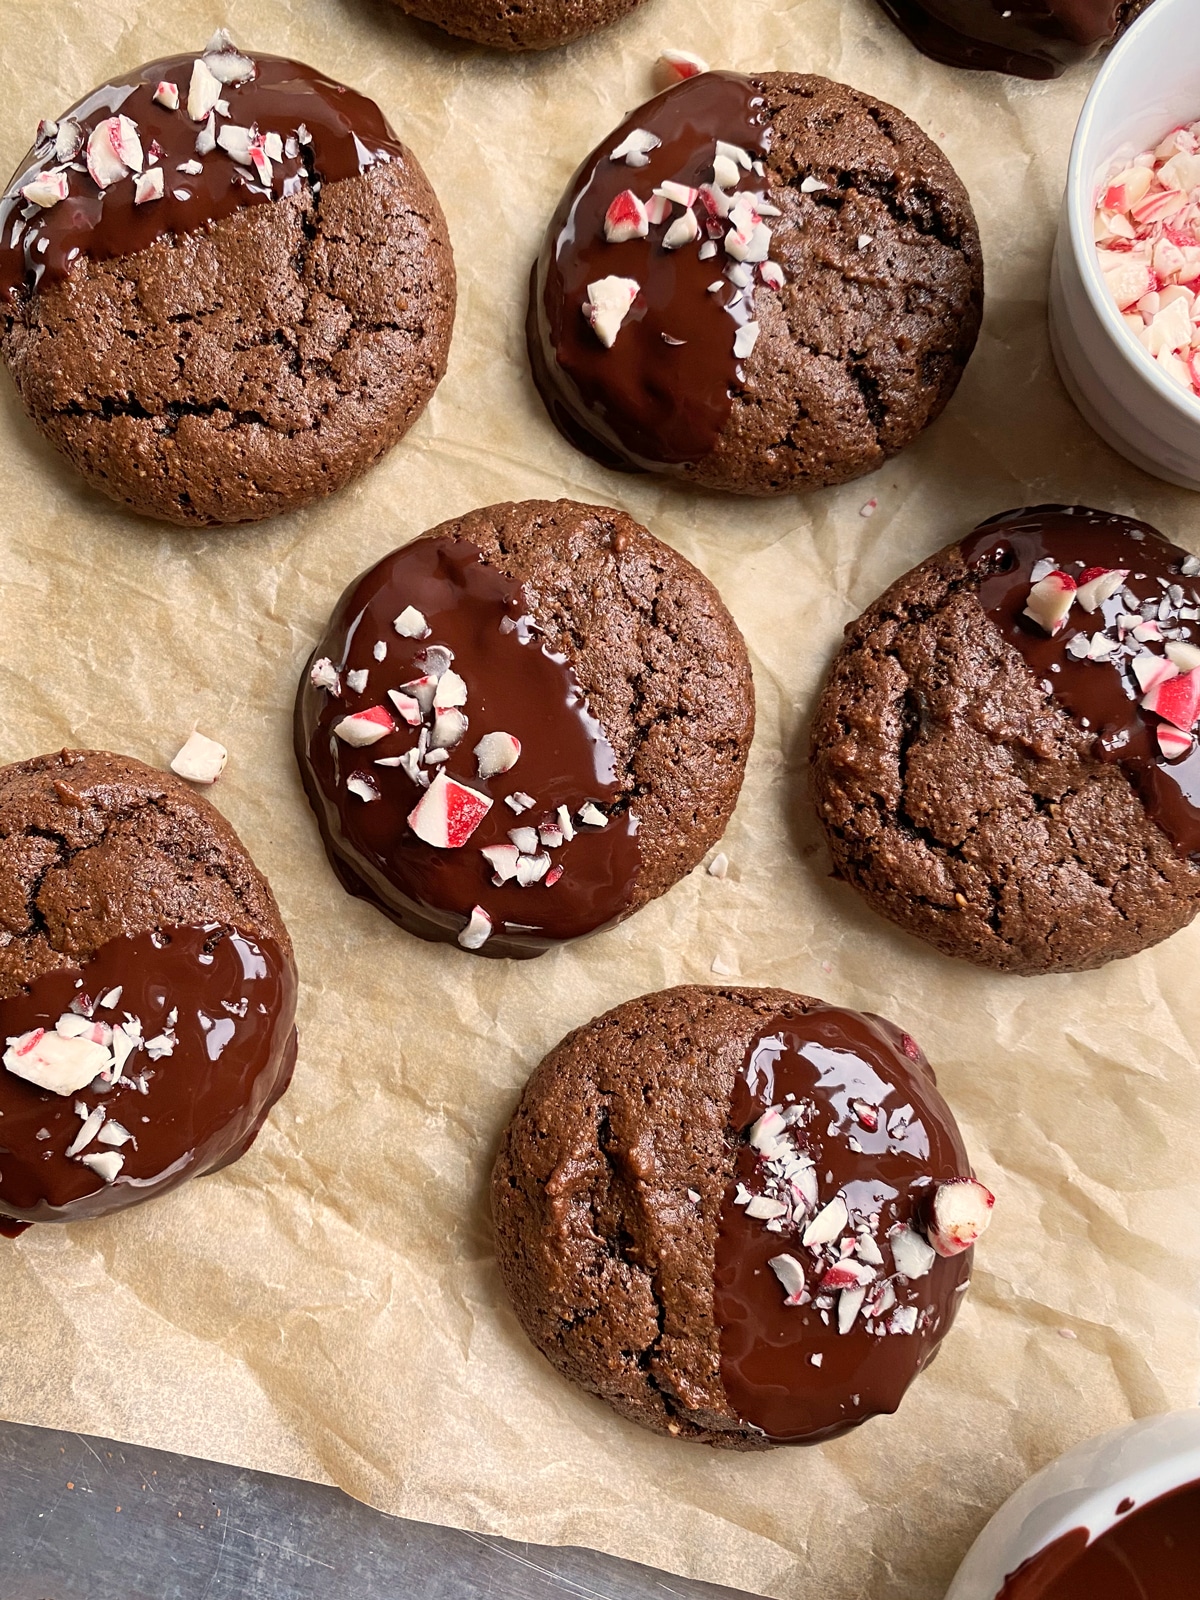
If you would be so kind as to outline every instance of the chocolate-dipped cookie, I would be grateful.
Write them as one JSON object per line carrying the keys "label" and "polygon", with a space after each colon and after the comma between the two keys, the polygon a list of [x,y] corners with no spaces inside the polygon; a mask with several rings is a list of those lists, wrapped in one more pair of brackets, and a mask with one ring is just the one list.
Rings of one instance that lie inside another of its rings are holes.
{"label": "chocolate-dipped cookie", "polygon": [[500,1272],[524,1332],[561,1373],[636,1422],[670,1435],[741,1450],[828,1439],[878,1414],[893,1412],[952,1324],[970,1274],[970,1247],[988,1222],[993,1197],[974,1180],[958,1128],[915,1041],[886,1021],[778,990],[685,987],[632,1000],[570,1034],[533,1073],[504,1137],[493,1175],[492,1207]]}
{"label": "chocolate-dipped cookie", "polygon": [[533,277],[526,333],[534,378],[554,422],[568,440],[610,468],[673,474],[697,486],[760,495],[815,490],[872,471],[908,444],[941,412],[954,390],[977,339],[984,286],[979,238],[967,192],[942,152],[901,112],[844,85],[813,76],[711,72],[687,79],[638,109],[583,162],[552,220]]}
{"label": "chocolate-dipped cookie", "polygon": [[1087,508],[1048,506],[1003,514],[903,576],[849,628],[815,713],[811,749],[814,796],[839,875],[860,890],[875,909],[950,955],[1021,974],[1083,970],[1144,950],[1188,924],[1200,906],[1200,755],[1195,738],[1200,705],[1200,563],[1144,522]]}
{"label": "chocolate-dipped cookie", "polygon": [[370,900],[409,932],[493,956],[530,956],[615,923],[661,894],[695,866],[723,832],[738,797],[753,729],[753,689],[744,641],[712,585],[693,566],[621,512],[564,501],[496,505],[447,522],[380,561],[348,587],[303,676],[296,708],[296,747],[301,773],[333,866],[347,889]]}
{"label": "chocolate-dipped cookie", "polygon": [[925,55],[951,66],[1000,72],[1041,80],[1058,77],[1068,67],[1089,58],[1127,28],[1148,6],[1152,0],[878,0],[885,10]]}
{"label": "chocolate-dipped cookie", "polygon": [[520,0],[520,4],[511,0],[395,0],[405,12],[464,39],[496,48],[514,51],[545,49],[560,46],[611,24],[635,9],[645,0]]}
{"label": "chocolate-dipped cookie", "polygon": [[310,68],[272,56],[243,57],[219,34],[204,54],[155,61],[96,90],[54,123],[44,123],[0,204],[0,349],[32,420],[95,487],[139,512],[180,524],[218,525],[257,520],[295,508],[342,487],[403,436],[421,412],[445,370],[455,304],[455,274],[444,217],[419,164],[393,134],[377,105]]}
{"label": "chocolate-dipped cookie", "polygon": [[268,885],[225,819],[180,781],[130,758],[94,751],[64,751],[0,769],[0,1216],[19,1224],[95,1217],[126,1208],[228,1164],[244,1154],[291,1077],[296,1055],[296,975],[291,943]]}

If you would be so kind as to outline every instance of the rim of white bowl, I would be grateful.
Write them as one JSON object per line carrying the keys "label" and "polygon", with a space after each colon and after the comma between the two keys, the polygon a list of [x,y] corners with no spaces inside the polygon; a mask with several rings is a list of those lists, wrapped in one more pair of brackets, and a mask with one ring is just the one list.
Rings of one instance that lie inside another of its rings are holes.
{"label": "rim of white bowl", "polygon": [[[1098,1486],[1073,1502],[1039,1538],[1038,1546],[1027,1559],[1031,1559],[1064,1535],[1081,1527],[1087,1528],[1090,1543],[1126,1520],[1127,1516],[1200,1480],[1200,1442],[1190,1447],[1186,1447],[1105,1486]],[[1131,1512],[1125,1515],[1118,1514],[1114,1502],[1118,1494],[1133,1500]],[[1171,1471],[1164,1474],[1164,1467],[1169,1463]]]}
{"label": "rim of white bowl", "polygon": [[[1125,1519],[1116,1513],[1116,1495],[1131,1497],[1138,1510],[1200,1479],[1200,1411],[1186,1410],[1156,1414],[1079,1442],[1026,1480],[993,1515],[962,1564],[968,1569],[977,1547],[986,1541],[995,1524],[1013,1513],[1020,1516],[1020,1525],[1004,1541],[1010,1546],[1017,1543],[1030,1517],[1044,1504],[1039,1488],[1081,1469],[1086,1481],[1053,1490],[1045,1499],[1050,1503],[1061,1498],[1064,1503],[1058,1515],[1039,1529],[1036,1540],[1019,1559],[1018,1565],[1034,1558],[1057,1539],[1081,1526],[1088,1529],[1090,1542]],[[1111,1473],[1111,1454],[1127,1444],[1156,1438],[1162,1445],[1162,1455],[1125,1473]],[[993,1573],[972,1571],[972,1577],[992,1581]],[[1000,1566],[1000,1551],[989,1550],[989,1558]],[[981,1591],[971,1590],[970,1600],[986,1600]],[[1000,1588],[1012,1571],[995,1576]]]}
{"label": "rim of white bowl", "polygon": [[[1067,188],[1069,226],[1072,247],[1086,291],[1106,331],[1127,360],[1183,417],[1200,424],[1200,396],[1188,392],[1163,372],[1156,361],[1127,328],[1102,276],[1094,236],[1095,172],[1083,173],[1083,148],[1096,123],[1102,120],[1102,105],[1114,77],[1121,72],[1124,55],[1147,34],[1153,35],[1173,13],[1194,18],[1196,0],[1155,0],[1110,52],[1086,99],[1074,135],[1068,167]],[[1198,87],[1197,117],[1200,121],[1200,46],[1197,51]]]}

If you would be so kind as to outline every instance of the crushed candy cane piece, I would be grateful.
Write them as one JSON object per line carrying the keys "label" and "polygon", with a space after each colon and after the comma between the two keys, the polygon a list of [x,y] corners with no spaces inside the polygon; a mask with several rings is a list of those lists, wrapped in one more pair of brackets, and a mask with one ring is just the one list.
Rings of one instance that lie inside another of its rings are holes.
{"label": "crushed candy cane piece", "polygon": [[646,204],[631,190],[627,189],[616,196],[606,212],[604,224],[606,240],[610,243],[622,243],[634,239],[647,237],[650,223]]}
{"label": "crushed candy cane piece", "polygon": [[936,1252],[943,1257],[952,1257],[971,1248],[989,1225],[996,1198],[974,1178],[960,1178],[940,1184],[934,1195],[929,1240]]}
{"label": "crushed candy cane piece", "polygon": [[171,762],[170,767],[175,774],[190,782],[202,785],[210,785],[216,782],[224,770],[228,759],[228,753],[225,747],[218,742],[208,738],[197,731],[193,731]]}
{"label": "crushed candy cane piece", "polygon": [[1077,587],[1074,579],[1065,573],[1056,570],[1047,574],[1032,585],[1024,613],[1038,624],[1047,633],[1054,636],[1065,627],[1067,616],[1074,601]]}
{"label": "crushed candy cane piece", "polygon": [[469,921],[460,931],[456,940],[462,948],[473,952],[481,949],[493,932],[493,921],[489,914],[480,905],[474,905]]}
{"label": "crushed candy cane piece", "polygon": [[635,279],[610,276],[587,285],[587,299],[582,308],[584,316],[588,320],[601,344],[608,348],[613,346],[622,325],[640,291],[640,286]]}
{"label": "crushed candy cane piece", "polygon": [[455,849],[464,846],[492,807],[493,800],[451,777],[445,771],[439,771],[432,783],[407,818],[409,825],[418,838],[436,848]]}
{"label": "crushed candy cane piece", "polygon": [[347,716],[334,725],[333,732],[338,739],[355,748],[369,747],[395,731],[397,725],[385,706],[377,705]]}
{"label": "crushed candy cane piece", "polygon": [[413,606],[408,606],[394,619],[393,627],[398,636],[419,639],[427,638],[431,631],[423,614]]}
{"label": "crushed candy cane piece", "polygon": [[634,129],[610,155],[612,161],[624,160],[629,167],[643,167],[649,164],[649,153],[660,146],[661,140],[655,135],[644,129]]}
{"label": "crushed candy cane piece", "polygon": [[703,58],[691,52],[674,49],[664,49],[660,55],[656,64],[656,77],[663,87],[668,87],[677,82],[681,82],[709,71],[709,65]]}
{"label": "crushed candy cane piece", "polygon": [[2,1062],[9,1072],[53,1093],[65,1096],[77,1093],[93,1081],[108,1064],[110,1057],[106,1047],[88,1039],[67,1036],[38,1028],[18,1037],[8,1039]]}

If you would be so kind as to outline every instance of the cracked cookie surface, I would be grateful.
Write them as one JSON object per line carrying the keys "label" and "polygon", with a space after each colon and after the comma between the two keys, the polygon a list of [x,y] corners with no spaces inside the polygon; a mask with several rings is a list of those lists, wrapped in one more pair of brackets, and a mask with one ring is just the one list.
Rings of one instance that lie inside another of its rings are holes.
{"label": "cracked cookie surface", "polygon": [[1095,734],[1082,729],[987,618],[977,596],[983,574],[968,570],[957,543],[903,576],[849,628],[815,712],[811,748],[813,796],[839,876],[859,890],[875,910],[945,953],[985,966],[1026,974],[1092,969],[1149,947],[1186,926],[1200,908],[1200,866],[1180,855],[1146,810],[1122,768],[1095,755]]}
{"label": "cracked cookie surface", "polygon": [[635,999],[581,1027],[561,1042],[533,1072],[504,1136],[492,1179],[492,1212],[500,1273],[523,1331],[563,1376],[600,1398],[628,1419],[669,1435],[740,1450],[765,1449],[767,1440],[736,1417],[721,1383],[719,1337],[713,1314],[713,1274],[721,1205],[733,1171],[734,1151],[726,1129],[735,1076],[755,1032],[765,1021],[794,1007],[801,1015],[809,1002],[779,990],[742,991],[687,987]]}
{"label": "cracked cookie surface", "polygon": [[[535,1068],[501,1142],[492,1177],[492,1212],[499,1269],[518,1321],[531,1341],[561,1374],[633,1422],[674,1437],[742,1451],[827,1438],[895,1408],[952,1323],[970,1262],[907,1264],[898,1258],[881,1316],[901,1297],[927,1309],[907,1312],[889,1332],[833,1309],[821,1275],[833,1269],[805,1253],[828,1244],[832,1264],[856,1247],[838,1228],[875,1231],[891,1252],[895,1223],[917,1227],[930,1183],[967,1176],[969,1164],[953,1119],[914,1040],[890,1024],[782,990],[686,986],[630,1000],[571,1033]],[[787,1204],[743,1211],[766,1160],[787,1160],[792,1177],[809,1163],[814,1191],[790,1221]],[[855,1083],[889,1103],[891,1122],[876,1139],[856,1119]],[[808,1265],[786,1258],[813,1291],[785,1301],[773,1263],[794,1249]],[[757,1130],[769,1117],[805,1131],[765,1158]],[[908,1118],[922,1129],[910,1151],[901,1150]],[[814,1219],[828,1220],[841,1204],[842,1221],[827,1236]],[[773,1098],[790,1105],[790,1123],[766,1106]],[[885,1255],[864,1249],[886,1277]]]}
{"label": "cracked cookie surface", "polygon": [[631,912],[659,895],[694,868],[725,831],[740,791],[754,727],[754,690],[744,639],[713,585],[701,572],[624,512],[567,501],[527,501],[490,507],[445,524],[432,532],[469,539],[502,574],[523,584],[550,650],[568,655],[592,711],[613,748],[626,800],[636,808],[641,862]]}
{"label": "cracked cookie surface", "polygon": [[[610,467],[671,473],[694,485],[752,495],[803,492],[838,484],[879,468],[942,413],[977,342],[983,302],[983,257],[970,198],[946,156],[900,111],[845,85],[809,75],[707,73],[677,86],[639,109],[586,160],[551,222],[534,276],[527,335],[535,379],[556,424],[569,440]],[[638,293],[616,329],[599,334],[585,297],[613,282],[632,284]],[[664,182],[673,198],[662,216],[612,234],[610,209],[626,184],[640,205],[662,196]],[[739,186],[704,196],[718,173],[718,140],[740,163],[723,177]],[[751,207],[741,238],[734,238],[739,198]],[[631,138],[638,147],[626,160],[613,158]],[[683,244],[674,235],[697,222]]]}
{"label": "cracked cookie surface", "polygon": [[11,997],[45,973],[81,964],[110,940],[167,927],[219,923],[274,941],[292,962],[290,939],[269,886],[225,818],[178,779],[129,757],[104,752],[67,750],[0,768],[0,1000]]}
{"label": "cracked cookie surface", "polygon": [[421,413],[445,371],[455,309],[455,276],[445,217],[420,167],[406,150],[403,159],[263,205],[252,205],[195,232],[166,235],[128,257],[76,260],[64,282],[49,283],[4,310],[0,349],[31,419],[94,487],[138,512],[183,525],[223,525],[275,516],[339,489],[401,439]]}

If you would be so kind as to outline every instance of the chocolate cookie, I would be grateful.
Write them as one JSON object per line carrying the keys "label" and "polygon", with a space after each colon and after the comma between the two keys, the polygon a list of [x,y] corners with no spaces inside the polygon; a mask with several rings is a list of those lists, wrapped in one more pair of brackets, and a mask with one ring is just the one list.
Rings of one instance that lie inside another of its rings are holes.
{"label": "chocolate cookie", "polygon": [[343,486],[403,436],[419,415],[445,370],[455,304],[454,268],[444,217],[420,167],[370,101],[308,67],[272,56],[242,57],[219,34],[205,54],[159,60],[96,90],[56,123],[45,123],[0,204],[0,349],[33,421],[95,487],[137,511],[179,524],[216,525],[258,520],[304,505]]}
{"label": "chocolate cookie", "polygon": [[1149,5],[1152,0],[878,0],[885,10],[924,54],[951,66],[1001,72],[1039,80],[1056,78],[1070,65],[1088,59],[1127,28]]}
{"label": "chocolate cookie", "polygon": [[810,75],[707,73],[685,80],[640,108],[584,161],[554,216],[533,275],[527,332],[533,375],[553,420],[568,440],[610,468],[673,474],[708,488],[760,495],[807,491],[843,482],[876,469],[914,439],[948,403],[976,341],[982,307],[983,261],[969,197],[947,159],[904,114],[849,87]]}
{"label": "chocolate cookie", "polygon": [[860,890],[875,909],[952,956],[1019,973],[1085,970],[1145,949],[1187,925],[1200,907],[1200,760],[1195,737],[1200,705],[1200,563],[1143,522],[1086,508],[1041,507],[1000,516],[901,578],[847,632],[814,717],[812,747],[814,799],[840,875]]}
{"label": "chocolate cookie", "polygon": [[395,0],[405,12],[457,36],[491,47],[514,51],[544,49],[561,45],[611,24],[634,10],[643,0]]}
{"label": "chocolate cookie", "polygon": [[26,1223],[95,1217],[140,1203],[192,1177],[217,1170],[243,1155],[290,1079],[296,1055],[296,975],[291,943],[270,890],[226,820],[177,779],[122,755],[65,750],[0,769],[0,1130],[0,1216]]}
{"label": "chocolate cookie", "polygon": [[632,1000],[572,1033],[536,1068],[505,1135],[493,1174],[492,1205],[500,1272],[525,1333],[559,1371],[631,1420],[675,1436],[744,1451],[833,1437],[877,1414],[893,1412],[952,1324],[970,1271],[970,1247],[989,1219],[993,1197],[972,1178],[961,1135],[913,1039],[884,1020],[778,990],[686,987]]}
{"label": "chocolate cookie", "polygon": [[301,773],[332,863],[347,890],[370,900],[409,932],[494,956],[531,956],[619,921],[673,886],[722,835],[738,797],[754,722],[753,688],[744,641],[712,585],[690,564],[621,512],[574,503],[533,501],[493,506],[443,524],[379,562],[346,590],[302,680],[296,708],[296,746]]}

